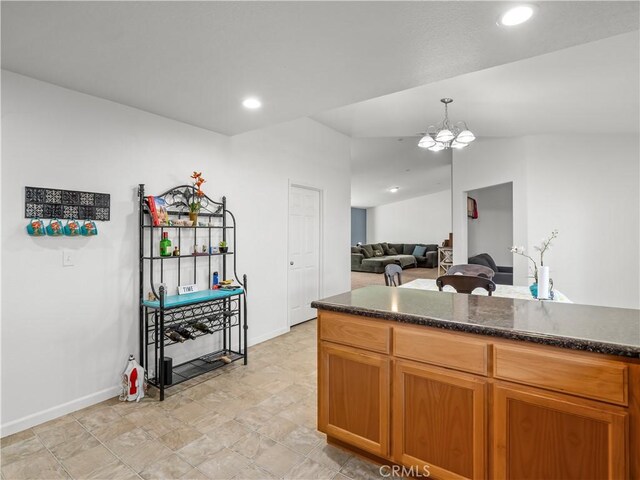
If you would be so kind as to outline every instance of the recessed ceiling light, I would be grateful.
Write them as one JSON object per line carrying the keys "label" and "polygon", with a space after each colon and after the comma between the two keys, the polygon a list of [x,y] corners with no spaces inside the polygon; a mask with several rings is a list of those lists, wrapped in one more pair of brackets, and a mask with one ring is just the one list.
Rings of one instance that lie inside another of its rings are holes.
{"label": "recessed ceiling light", "polygon": [[389,189],[389,192],[394,193],[395,193],[399,191],[399,187],[393,187]]}
{"label": "recessed ceiling light", "polygon": [[510,9],[499,17],[498,21],[498,25],[505,26],[513,26],[521,24],[527,21],[532,17],[534,12],[534,8],[530,5],[520,5]]}
{"label": "recessed ceiling light", "polygon": [[256,109],[261,108],[262,104],[260,100],[254,97],[250,97],[243,100],[242,104],[245,108],[250,109]]}

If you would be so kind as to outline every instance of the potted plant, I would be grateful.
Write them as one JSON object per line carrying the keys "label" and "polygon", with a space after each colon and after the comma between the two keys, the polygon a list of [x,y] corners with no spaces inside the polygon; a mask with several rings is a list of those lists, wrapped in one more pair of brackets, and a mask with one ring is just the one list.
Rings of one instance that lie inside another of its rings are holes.
{"label": "potted plant", "polygon": [[[511,252],[525,257],[529,259],[533,265],[532,268],[533,271],[531,276],[534,280],[534,284],[530,285],[530,290],[533,297],[537,299],[538,293],[538,264],[532,257],[525,252],[525,248],[522,246],[512,246],[510,250]],[[558,235],[558,230],[556,229],[552,231],[550,236],[542,241],[541,245],[533,247],[534,249],[540,252],[540,267],[544,267],[544,253],[552,246],[552,242]],[[553,286],[553,280],[549,281]]]}
{"label": "potted plant", "polygon": [[220,241],[219,244],[219,252],[222,253],[227,253],[228,251],[228,245],[226,241]]}
{"label": "potted plant", "polygon": [[204,195],[204,194],[201,188],[202,184],[206,182],[206,181],[202,176],[201,172],[196,172],[194,171],[191,177],[193,180],[193,185],[195,189],[195,192],[191,202],[189,204],[189,218],[193,225],[197,225],[198,218],[198,214],[201,208],[201,199]]}

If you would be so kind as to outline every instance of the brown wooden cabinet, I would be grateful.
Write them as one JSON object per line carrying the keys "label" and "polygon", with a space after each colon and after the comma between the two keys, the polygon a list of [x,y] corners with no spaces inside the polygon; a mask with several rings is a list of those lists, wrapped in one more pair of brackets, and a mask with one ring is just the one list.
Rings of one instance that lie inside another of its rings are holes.
{"label": "brown wooden cabinet", "polygon": [[319,376],[319,406],[318,417],[319,429],[328,435],[379,456],[385,457],[389,455],[390,393],[390,361],[387,356],[350,347],[321,342],[319,354],[320,367]]}
{"label": "brown wooden cabinet", "polygon": [[600,479],[616,480],[628,478],[627,439],[627,414],[625,409],[611,405],[587,401],[574,397],[511,384],[495,384],[493,392],[493,477],[497,479],[561,479],[565,480]]}
{"label": "brown wooden cabinet", "polygon": [[395,363],[393,382],[394,388],[393,458],[398,464],[418,466],[420,471],[427,469],[433,478],[485,479],[486,446],[485,441],[485,400],[486,380],[476,376],[398,359]]}
{"label": "brown wooden cabinet", "polygon": [[381,462],[395,462],[423,475],[426,468],[433,479],[597,479],[620,480],[640,477],[640,360],[576,351],[485,336],[455,332],[321,310],[318,323],[318,429],[327,434],[328,441],[370,456]]}

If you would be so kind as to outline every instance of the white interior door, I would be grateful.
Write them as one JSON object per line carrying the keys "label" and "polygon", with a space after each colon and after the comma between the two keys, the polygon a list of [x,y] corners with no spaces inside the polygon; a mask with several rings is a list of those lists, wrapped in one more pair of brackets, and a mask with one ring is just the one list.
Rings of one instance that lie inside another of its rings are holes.
{"label": "white interior door", "polygon": [[289,325],[291,326],[316,317],[316,311],[310,307],[310,302],[319,298],[320,228],[320,192],[312,189],[290,186],[289,197],[289,216],[288,249],[289,254],[288,277],[288,304]]}

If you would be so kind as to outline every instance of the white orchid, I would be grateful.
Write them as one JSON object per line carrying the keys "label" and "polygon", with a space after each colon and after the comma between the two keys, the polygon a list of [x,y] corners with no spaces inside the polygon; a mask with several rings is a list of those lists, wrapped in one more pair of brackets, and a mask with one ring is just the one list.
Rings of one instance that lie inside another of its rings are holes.
{"label": "white orchid", "polygon": [[[534,246],[534,249],[540,252],[540,266],[544,266],[543,259],[544,254],[551,246],[552,242],[558,235],[558,229],[554,229],[549,237],[541,240],[541,244],[538,246]],[[535,260],[530,256],[526,254],[524,246],[512,246],[510,250],[512,253],[520,255],[525,257],[529,259],[533,264],[533,277],[537,284],[538,278],[538,266]]]}

